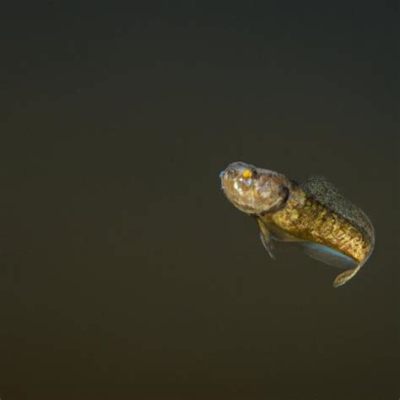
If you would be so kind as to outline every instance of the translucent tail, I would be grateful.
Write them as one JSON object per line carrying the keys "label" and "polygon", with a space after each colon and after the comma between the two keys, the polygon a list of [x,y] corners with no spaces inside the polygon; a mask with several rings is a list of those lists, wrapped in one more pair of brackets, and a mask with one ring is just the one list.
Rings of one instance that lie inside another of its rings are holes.
{"label": "translucent tail", "polygon": [[349,269],[343,272],[336,277],[332,285],[336,288],[343,285],[348,281],[354,277],[358,272],[360,270],[364,263],[360,263],[357,267],[353,269]]}

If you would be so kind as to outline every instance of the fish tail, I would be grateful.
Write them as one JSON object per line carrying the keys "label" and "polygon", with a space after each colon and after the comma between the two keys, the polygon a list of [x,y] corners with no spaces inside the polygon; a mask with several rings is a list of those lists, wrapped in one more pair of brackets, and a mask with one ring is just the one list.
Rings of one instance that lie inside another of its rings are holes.
{"label": "fish tail", "polygon": [[343,285],[348,281],[354,277],[362,267],[363,263],[362,263],[357,266],[357,267],[353,269],[349,269],[343,272],[336,277],[333,283],[333,287],[337,288]]}

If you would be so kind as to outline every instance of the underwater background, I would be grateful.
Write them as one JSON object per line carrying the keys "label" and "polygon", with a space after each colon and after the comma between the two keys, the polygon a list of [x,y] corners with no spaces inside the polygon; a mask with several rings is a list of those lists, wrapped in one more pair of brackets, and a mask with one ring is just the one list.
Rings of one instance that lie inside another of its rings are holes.
{"label": "underwater background", "polygon": [[[0,67],[0,185],[0,400],[39,399],[152,399],[397,400],[400,396],[399,167],[398,82],[399,7],[397,1],[369,2],[303,2],[105,1],[53,1],[17,2],[4,5],[0,17],[1,62]],[[357,276],[345,286],[333,290],[332,281],[339,271],[313,260],[290,248],[278,247],[274,262],[261,247],[255,222],[233,208],[222,195],[218,174],[228,163],[240,160],[274,170],[301,182],[311,174],[323,174],[370,217],[377,231],[375,252]]]}

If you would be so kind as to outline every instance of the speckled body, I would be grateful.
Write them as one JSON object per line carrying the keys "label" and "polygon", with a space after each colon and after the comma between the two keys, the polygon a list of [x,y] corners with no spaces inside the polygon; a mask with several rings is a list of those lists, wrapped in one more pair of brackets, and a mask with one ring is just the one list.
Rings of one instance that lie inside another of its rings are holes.
{"label": "speckled body", "polygon": [[299,184],[289,179],[285,175],[242,162],[233,162],[220,175],[222,188],[229,201],[237,208],[243,212],[255,218],[259,228],[262,244],[271,257],[274,258],[272,240],[287,242],[297,242],[301,244],[308,255],[324,263],[347,269],[336,277],[333,283],[334,287],[341,286],[354,277],[367,260],[374,249],[375,238],[374,229],[369,219],[360,208],[356,206],[339,193],[335,186],[322,177],[318,176],[311,177],[303,184]]}
{"label": "speckled body", "polygon": [[299,239],[323,244],[336,249],[351,257],[358,262],[361,262],[367,258],[371,251],[371,239],[367,232],[363,232],[347,220],[306,194],[300,186],[294,184],[291,189],[291,196],[282,209],[272,213],[265,213],[261,218],[272,231],[276,227]]}

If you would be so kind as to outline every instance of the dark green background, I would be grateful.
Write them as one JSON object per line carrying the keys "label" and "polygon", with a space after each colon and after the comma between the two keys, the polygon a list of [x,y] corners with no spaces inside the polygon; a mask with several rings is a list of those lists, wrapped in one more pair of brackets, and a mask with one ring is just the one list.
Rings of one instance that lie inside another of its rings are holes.
{"label": "dark green background", "polygon": [[[198,1],[166,2],[105,1],[87,1],[16,2],[3,6],[0,15],[0,186],[0,399],[149,399],[397,400],[400,396],[399,205],[398,78],[399,16],[397,2],[252,1],[216,3]],[[335,291],[330,285],[338,271],[303,256],[291,248],[279,247],[276,262],[270,260],[260,244],[255,223],[232,207],[221,193],[218,174],[229,162],[243,160],[301,180],[314,173],[324,174],[371,217],[377,232],[376,250],[367,265],[351,283]]]}

